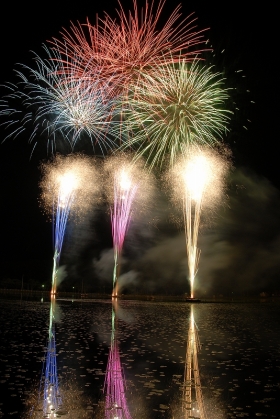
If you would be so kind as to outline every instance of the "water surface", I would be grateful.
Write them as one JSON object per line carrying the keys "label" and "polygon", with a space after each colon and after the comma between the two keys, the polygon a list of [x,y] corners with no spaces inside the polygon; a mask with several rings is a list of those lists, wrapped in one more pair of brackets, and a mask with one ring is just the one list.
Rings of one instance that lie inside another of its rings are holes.
{"label": "water surface", "polygon": [[[29,418],[36,417],[147,419],[175,419],[192,417],[214,419],[248,417],[280,418],[279,400],[280,396],[280,305],[276,303],[208,303],[192,304],[180,302],[147,302],[120,300],[113,306],[111,300],[57,300],[50,313],[50,302],[0,300],[1,333],[0,338],[0,417]],[[59,405],[50,409],[44,401],[44,391],[56,388]],[[50,379],[57,378],[57,386],[46,383],[47,352],[56,363]]]}

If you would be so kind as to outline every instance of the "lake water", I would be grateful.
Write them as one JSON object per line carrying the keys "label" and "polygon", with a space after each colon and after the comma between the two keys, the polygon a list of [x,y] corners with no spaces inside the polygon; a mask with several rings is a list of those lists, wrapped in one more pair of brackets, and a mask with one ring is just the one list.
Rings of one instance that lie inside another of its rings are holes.
{"label": "lake water", "polygon": [[1,329],[0,334],[0,418],[49,418],[160,419],[202,418],[217,419],[249,417],[280,418],[280,304],[271,302],[247,303],[218,303],[148,302],[121,300],[112,304],[112,300],[58,300],[54,302],[0,300]]}

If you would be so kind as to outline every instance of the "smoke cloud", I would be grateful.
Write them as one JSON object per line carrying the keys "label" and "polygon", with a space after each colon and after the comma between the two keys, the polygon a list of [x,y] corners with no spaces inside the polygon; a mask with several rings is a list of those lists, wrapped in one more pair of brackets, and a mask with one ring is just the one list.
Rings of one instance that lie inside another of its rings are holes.
{"label": "smoke cloud", "polygon": [[[239,168],[230,174],[226,202],[214,213],[203,215],[198,241],[198,246],[201,251],[198,271],[195,282],[196,296],[227,295],[233,293],[250,293],[273,292],[278,289],[278,274],[280,270],[280,220],[279,215],[280,193],[268,180],[244,168]],[[185,235],[182,226],[171,222],[171,218],[175,219],[182,218],[181,208],[173,206],[167,196],[158,190],[154,204],[147,215],[132,221],[124,245],[120,280],[121,292],[173,294],[189,293],[186,245]],[[85,249],[83,263],[84,271],[76,264],[77,273],[94,277],[96,284],[106,284],[106,289],[111,289],[114,260],[111,239],[105,243],[98,243],[97,234],[93,235],[95,239]],[[103,220],[100,230],[110,236],[110,219]],[[77,242],[80,247],[82,238],[87,242],[90,229],[86,229],[85,234]],[[96,244],[100,246],[98,251],[94,256],[92,249]],[[72,266],[70,273],[74,271]]]}
{"label": "smoke cloud", "polygon": [[57,278],[56,281],[57,286],[59,286],[68,275],[67,270],[66,265],[64,265],[60,266],[57,270],[56,277]]}
{"label": "smoke cloud", "polygon": [[[227,202],[215,215],[211,214],[211,225],[202,224],[197,246],[201,249],[199,268],[195,283],[196,295],[213,295],[237,293],[246,293],[273,292],[278,288],[278,275],[280,268],[279,252],[280,248],[280,222],[279,215],[280,193],[268,180],[244,168],[234,170],[230,177]],[[184,232],[176,232],[175,227],[173,232],[168,231],[168,237],[162,237],[136,261],[131,261],[130,267],[137,270],[143,286],[148,292],[175,293],[188,292],[186,246]]]}
{"label": "smoke cloud", "polygon": [[210,291],[215,293],[256,292],[272,292],[278,288],[278,276],[280,265],[279,257],[280,245],[280,221],[278,212],[280,201],[279,191],[267,180],[246,169],[238,169],[232,175],[229,199],[229,207],[220,212],[217,216],[217,222],[215,228],[204,232],[200,238],[201,249],[202,249],[198,279],[199,288],[205,292]]}
{"label": "smoke cloud", "polygon": [[93,265],[95,273],[99,279],[106,282],[107,283],[112,283],[113,274],[114,262],[114,258],[113,249],[106,249],[101,252],[100,258],[96,259],[93,260]]}

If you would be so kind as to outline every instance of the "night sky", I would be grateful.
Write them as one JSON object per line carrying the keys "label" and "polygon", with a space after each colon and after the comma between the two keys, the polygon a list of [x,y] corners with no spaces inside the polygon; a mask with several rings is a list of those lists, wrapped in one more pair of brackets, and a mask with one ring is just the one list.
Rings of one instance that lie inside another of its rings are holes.
{"label": "night sky", "polygon": [[[215,52],[206,58],[226,75],[228,87],[235,88],[232,98],[237,108],[232,119],[230,133],[223,139],[232,151],[234,168],[229,176],[226,202],[201,231],[199,246],[202,250],[197,281],[198,294],[205,295],[239,293],[279,292],[280,259],[280,223],[279,219],[280,199],[279,159],[277,145],[279,133],[276,128],[278,121],[278,83],[276,19],[277,13],[275,4],[270,1],[252,7],[244,6],[244,2],[187,1],[182,8],[184,18],[194,11],[199,29],[211,28],[204,33]],[[50,282],[52,264],[52,227],[38,205],[40,171],[38,167],[41,160],[48,158],[45,143],[40,144],[30,161],[31,147],[26,136],[22,135],[14,140],[8,140],[0,146],[1,194],[1,278],[26,278],[27,283],[30,278],[39,278],[43,283]],[[143,290],[161,293],[184,292],[186,287],[186,257],[183,231],[170,222],[171,207],[166,196],[161,191],[157,191],[154,202],[149,209],[149,215],[133,223],[125,245],[122,282],[132,291]],[[106,0],[96,5],[90,1],[69,2],[52,0],[43,4],[23,2],[18,5],[8,1],[1,13],[0,31],[1,53],[0,83],[14,82],[13,70],[16,63],[32,65],[31,50],[41,54],[41,45],[53,37],[58,37],[62,27],[69,28],[71,21],[85,23],[87,16],[93,25],[96,13],[102,16],[103,9],[113,16],[117,1]],[[70,223],[65,240],[64,253],[62,257],[63,271],[67,276],[62,284],[81,284],[82,279],[88,288],[102,289],[103,284],[111,284],[112,256],[109,215],[105,208],[97,207],[81,225]],[[167,1],[164,10],[163,21],[178,3]],[[124,9],[132,8],[132,1],[122,2]],[[82,151],[92,155],[91,147],[84,145]],[[5,131],[0,127],[1,139],[5,138]],[[147,219],[157,220],[147,224]]]}

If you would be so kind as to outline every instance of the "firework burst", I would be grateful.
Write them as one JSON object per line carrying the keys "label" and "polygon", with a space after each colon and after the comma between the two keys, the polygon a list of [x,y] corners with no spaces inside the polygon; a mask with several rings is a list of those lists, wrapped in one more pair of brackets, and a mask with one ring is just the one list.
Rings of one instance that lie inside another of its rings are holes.
{"label": "firework burst", "polygon": [[108,199],[110,203],[112,233],[114,253],[113,291],[113,296],[118,296],[118,278],[120,274],[120,261],[124,242],[131,220],[132,216],[137,216],[142,210],[151,194],[152,186],[152,176],[143,170],[143,164],[139,160],[136,165],[132,163],[133,159],[131,155],[122,155],[114,155],[105,162],[105,171],[108,182],[106,186]]}
{"label": "firework burst", "polygon": [[187,156],[182,157],[170,171],[168,176],[173,188],[173,197],[177,203],[181,203],[184,219],[189,276],[191,298],[193,298],[194,290],[194,281],[198,268],[200,253],[198,246],[198,238],[200,227],[201,212],[212,210],[220,203],[225,187],[225,180],[226,174],[229,168],[229,161],[223,156],[219,154],[212,149],[204,147],[204,148],[191,147],[188,152]]}
{"label": "firework burst", "polygon": [[79,217],[83,215],[90,207],[93,203],[97,190],[97,177],[96,164],[93,159],[83,155],[76,155],[72,154],[65,157],[61,156],[56,156],[53,161],[42,165],[41,167],[43,175],[42,181],[40,185],[42,191],[41,202],[46,212],[52,214],[53,218],[54,246],[54,257],[52,283],[52,294],[56,294],[57,270],[59,265],[66,226],[71,211],[71,216]]}
{"label": "firework burst", "polygon": [[202,66],[198,60],[190,64],[183,59],[179,62],[154,69],[155,73],[155,82],[152,86],[150,81],[144,82],[139,86],[133,87],[125,112],[123,133],[127,135],[127,141],[123,143],[123,148],[132,147],[137,150],[137,155],[144,156],[151,167],[157,165],[161,166],[165,160],[169,161],[170,166],[174,165],[179,156],[188,152],[189,147],[196,144],[214,146],[225,132],[229,117],[229,112],[225,107],[225,103],[228,98],[228,91],[224,87],[224,81],[219,73],[212,72],[213,69]]}
{"label": "firework burst", "polygon": [[[30,125],[32,132],[29,141],[36,146],[39,137],[46,136],[52,152],[55,153],[56,139],[61,138],[70,145],[71,151],[82,137],[89,138],[94,148],[103,153],[108,149],[114,148],[117,132],[114,128],[116,124],[112,120],[114,116],[115,101],[112,97],[109,79],[105,82],[97,70],[88,81],[85,68],[79,79],[75,79],[64,69],[70,65],[69,60],[63,63],[60,54],[43,46],[48,58],[43,59],[34,53],[36,68],[32,68],[22,65],[22,71],[16,71],[19,81],[16,85],[8,85],[9,93],[5,96],[6,105],[2,107],[1,114],[6,116],[8,121],[5,125],[12,130],[8,137],[14,137],[25,131]],[[15,106],[10,105],[15,102]]]}
{"label": "firework burst", "polygon": [[86,67],[89,79],[96,69],[101,69],[104,76],[112,81],[118,94],[126,92],[129,85],[138,83],[144,74],[148,75],[153,67],[163,65],[171,61],[176,62],[182,54],[187,61],[194,59],[200,51],[199,45],[203,43],[203,31],[196,31],[195,19],[192,15],[180,21],[180,6],[176,7],[162,28],[158,28],[165,0],[160,0],[156,6],[154,0],[150,7],[147,1],[144,8],[139,11],[137,1],[133,0],[133,10],[126,14],[120,3],[117,12],[117,19],[113,19],[106,12],[104,19],[98,18],[95,27],[88,22],[84,25],[78,24],[71,27],[70,31],[62,31],[63,41],[55,39],[55,46],[63,57],[71,57],[71,61],[67,61],[67,68],[70,74],[79,79],[83,75]]}

